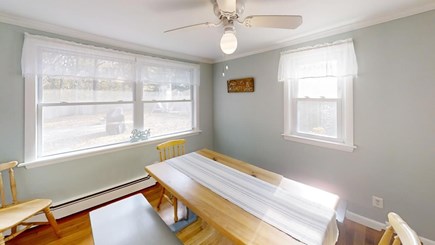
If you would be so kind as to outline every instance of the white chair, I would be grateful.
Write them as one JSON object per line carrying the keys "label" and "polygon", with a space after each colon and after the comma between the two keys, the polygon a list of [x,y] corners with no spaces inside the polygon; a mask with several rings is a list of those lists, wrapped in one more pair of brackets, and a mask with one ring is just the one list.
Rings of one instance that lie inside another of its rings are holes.
{"label": "white chair", "polygon": [[[389,244],[398,245],[402,244],[405,245],[421,245],[421,242],[415,231],[411,229],[405,221],[398,215],[396,213],[390,212],[388,215],[388,220],[390,224],[385,231],[378,245],[391,245]],[[396,236],[393,235],[396,234]]]}

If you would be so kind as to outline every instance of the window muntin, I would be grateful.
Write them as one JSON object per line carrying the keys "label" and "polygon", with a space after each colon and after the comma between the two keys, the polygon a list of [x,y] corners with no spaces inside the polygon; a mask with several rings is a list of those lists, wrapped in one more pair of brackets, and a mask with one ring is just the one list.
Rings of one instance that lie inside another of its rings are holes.
{"label": "window muntin", "polygon": [[25,141],[26,149],[25,162],[31,162],[41,158],[105,146],[129,142],[132,129],[151,129],[150,141],[154,138],[170,137],[181,132],[190,132],[199,130],[197,121],[197,86],[199,86],[199,66],[191,64],[142,56],[68,42],[60,40],[26,34],[23,48],[22,69],[26,82],[26,137]]}

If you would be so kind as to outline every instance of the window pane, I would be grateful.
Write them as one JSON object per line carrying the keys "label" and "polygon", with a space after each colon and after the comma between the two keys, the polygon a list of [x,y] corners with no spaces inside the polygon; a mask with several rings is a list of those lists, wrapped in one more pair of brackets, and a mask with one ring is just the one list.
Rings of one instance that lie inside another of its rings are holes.
{"label": "window pane", "polygon": [[100,146],[129,141],[130,134],[133,128],[133,106],[130,104],[119,104],[115,105],[93,105],[71,106],[42,107],[42,144],[41,155],[44,156]]}
{"label": "window pane", "polygon": [[337,138],[337,102],[331,102],[309,101],[297,101],[297,132],[301,133],[318,135],[330,137]]}
{"label": "window pane", "polygon": [[74,78],[64,78],[45,76],[42,79],[42,101],[46,103],[71,102],[97,102],[120,101],[133,101],[133,85],[131,82],[108,80],[98,80]]}
{"label": "window pane", "polygon": [[159,84],[145,83],[143,89],[143,101],[162,100],[191,100],[191,86],[188,84]]}
{"label": "window pane", "polygon": [[192,102],[167,102],[163,103],[144,103],[144,129],[151,129],[151,137],[192,130],[193,126],[192,119]]}
{"label": "window pane", "polygon": [[321,78],[312,78],[302,79],[298,80],[298,89],[297,98],[303,98],[307,97],[312,98],[322,98],[320,97],[329,98],[338,98],[338,83],[337,78],[333,77],[325,77]]}

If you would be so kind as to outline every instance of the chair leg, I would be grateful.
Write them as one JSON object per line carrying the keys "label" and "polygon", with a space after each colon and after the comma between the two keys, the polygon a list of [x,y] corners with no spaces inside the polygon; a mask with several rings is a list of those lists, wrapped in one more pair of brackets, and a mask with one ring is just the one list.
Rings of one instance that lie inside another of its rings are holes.
{"label": "chair leg", "polygon": [[17,231],[17,226],[15,226],[11,228],[11,234],[15,234]]}
{"label": "chair leg", "polygon": [[3,233],[1,231],[0,234],[0,245],[5,245]]}
{"label": "chair leg", "polygon": [[160,209],[160,206],[162,202],[165,192],[165,189],[162,185],[162,188],[159,200],[157,206],[157,211],[161,210]]}
{"label": "chair leg", "polygon": [[52,227],[57,237],[61,237],[59,228],[58,227],[56,220],[51,212],[49,207],[48,207],[43,210],[48,221]]}
{"label": "chair leg", "polygon": [[177,222],[178,220],[178,201],[176,197],[173,197],[174,214],[174,221]]}

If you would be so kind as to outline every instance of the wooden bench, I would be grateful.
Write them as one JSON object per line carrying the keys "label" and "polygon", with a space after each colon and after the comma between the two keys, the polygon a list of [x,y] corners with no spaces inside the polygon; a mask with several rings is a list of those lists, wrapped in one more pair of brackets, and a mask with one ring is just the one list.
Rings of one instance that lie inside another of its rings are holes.
{"label": "wooden bench", "polygon": [[127,244],[131,245],[154,244],[182,244],[176,236],[153,209],[142,194],[138,194],[119,201],[90,212],[90,218],[94,242],[95,245],[116,245]]}

